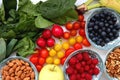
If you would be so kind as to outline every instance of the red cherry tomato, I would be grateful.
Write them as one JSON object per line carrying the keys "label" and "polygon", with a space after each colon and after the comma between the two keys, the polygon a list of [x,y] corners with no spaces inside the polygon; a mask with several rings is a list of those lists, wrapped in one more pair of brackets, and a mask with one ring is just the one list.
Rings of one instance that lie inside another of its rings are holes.
{"label": "red cherry tomato", "polygon": [[91,46],[90,45],[89,41],[86,39],[88,38],[84,38],[82,42],[83,45],[87,47]]}
{"label": "red cherry tomato", "polygon": [[40,52],[40,56],[44,58],[47,58],[49,54],[48,50],[45,48],[43,49],[41,49]]}
{"label": "red cherry tomato", "polygon": [[66,59],[66,57],[64,57],[61,59],[61,63],[63,66]]}
{"label": "red cherry tomato", "polygon": [[79,21],[84,21],[84,15],[79,15],[78,18]]}
{"label": "red cherry tomato", "polygon": [[74,47],[76,50],[81,49],[82,49],[82,44],[80,43],[76,43],[75,42]]}
{"label": "red cherry tomato", "polygon": [[79,31],[79,35],[85,37],[85,30],[84,29],[80,29]]}
{"label": "red cherry tomato", "polygon": [[40,72],[43,66],[41,65],[36,65],[37,71]]}
{"label": "red cherry tomato", "polygon": [[71,22],[67,22],[65,25],[66,29],[69,30],[73,29],[73,24]]}
{"label": "red cherry tomato", "polygon": [[77,21],[73,23],[73,29],[78,30],[80,27],[81,26],[80,22]]}
{"label": "red cherry tomato", "polygon": [[65,56],[67,57],[74,51],[76,50],[73,48],[69,48],[69,49],[65,51]]}
{"label": "red cherry tomato", "polygon": [[70,32],[64,32],[63,37],[65,39],[69,39],[70,37]]}
{"label": "red cherry tomato", "polygon": [[45,58],[40,57],[39,60],[39,64],[42,65],[45,63]]}
{"label": "red cherry tomato", "polygon": [[77,31],[75,30],[71,30],[70,33],[71,36],[76,36],[77,35]]}
{"label": "red cherry tomato", "polygon": [[84,30],[85,26],[85,21],[82,21],[81,24],[81,28],[83,28]]}
{"label": "red cherry tomato", "polygon": [[37,64],[38,60],[38,56],[34,55],[33,54],[30,58],[30,60],[33,64]]}

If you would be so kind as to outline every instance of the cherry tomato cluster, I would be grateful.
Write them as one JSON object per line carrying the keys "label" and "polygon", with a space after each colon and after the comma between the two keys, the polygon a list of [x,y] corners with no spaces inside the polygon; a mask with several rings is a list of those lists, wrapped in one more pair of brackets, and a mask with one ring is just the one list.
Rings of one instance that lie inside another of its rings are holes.
{"label": "cherry tomato cluster", "polygon": [[34,64],[38,71],[40,71],[43,65],[45,64],[46,60],[46,59],[49,55],[49,51],[45,48],[43,49],[36,49],[30,58],[30,61]]}

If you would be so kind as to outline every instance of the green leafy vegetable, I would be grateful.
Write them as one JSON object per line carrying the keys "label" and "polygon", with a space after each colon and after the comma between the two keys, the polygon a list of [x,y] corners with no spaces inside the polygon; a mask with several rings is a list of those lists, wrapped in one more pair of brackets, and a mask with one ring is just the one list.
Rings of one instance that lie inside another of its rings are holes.
{"label": "green leafy vegetable", "polygon": [[5,58],[6,54],[6,43],[4,39],[2,38],[0,38],[0,62]]}
{"label": "green leafy vegetable", "polygon": [[38,16],[35,20],[35,23],[36,27],[41,28],[46,28],[52,25],[54,23],[50,21],[48,21],[48,20],[43,18],[42,16]]}
{"label": "green leafy vegetable", "polygon": [[78,19],[78,15],[76,11],[73,9],[71,9],[62,16],[51,20],[53,22],[59,24],[64,24],[69,21],[73,21]]}
{"label": "green leafy vegetable", "polygon": [[35,45],[31,40],[30,38],[26,37],[24,38],[18,42],[19,43],[15,46],[14,50],[16,50],[19,55],[25,57],[33,53],[34,51]]}
{"label": "green leafy vegetable", "polygon": [[17,39],[13,39],[8,43],[6,53],[6,57],[9,57],[13,51],[13,49],[16,43],[17,43]]}
{"label": "green leafy vegetable", "polygon": [[75,4],[76,0],[48,0],[48,1],[41,3],[39,3],[41,4],[37,6],[37,11],[44,17],[48,19],[52,19],[57,18],[63,15],[69,10],[74,7],[74,2]]}

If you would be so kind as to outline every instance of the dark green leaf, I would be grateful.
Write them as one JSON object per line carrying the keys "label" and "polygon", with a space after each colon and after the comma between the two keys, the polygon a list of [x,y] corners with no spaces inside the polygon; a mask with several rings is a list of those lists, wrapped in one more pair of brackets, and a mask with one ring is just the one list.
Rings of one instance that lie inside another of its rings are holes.
{"label": "dark green leaf", "polygon": [[2,38],[0,38],[0,63],[4,58],[5,60],[6,52],[6,43],[4,39]]}

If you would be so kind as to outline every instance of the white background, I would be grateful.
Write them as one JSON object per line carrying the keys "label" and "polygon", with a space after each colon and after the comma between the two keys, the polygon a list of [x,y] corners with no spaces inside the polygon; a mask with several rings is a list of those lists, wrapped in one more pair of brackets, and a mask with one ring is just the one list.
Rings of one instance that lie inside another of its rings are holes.
{"label": "white background", "polygon": [[[108,51],[100,50],[97,49],[92,46],[88,48],[94,51],[98,52],[103,61],[104,62],[106,54]],[[78,1],[74,4],[79,5],[85,2],[86,1],[88,0],[76,0]],[[108,80],[105,75],[104,72],[100,80]],[[31,1],[35,4],[40,1],[41,0],[32,0]],[[85,16],[87,20],[87,15],[88,15],[90,14],[88,12],[86,16],[86,13]],[[2,0],[0,0],[0,5],[2,2]],[[45,1],[47,0],[42,0],[41,1]]]}

